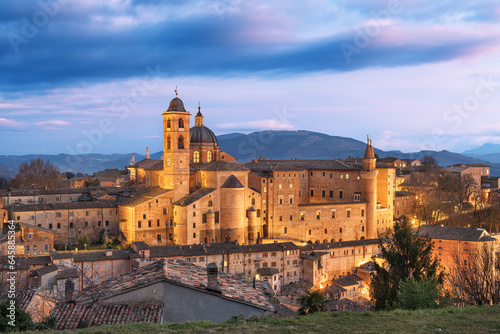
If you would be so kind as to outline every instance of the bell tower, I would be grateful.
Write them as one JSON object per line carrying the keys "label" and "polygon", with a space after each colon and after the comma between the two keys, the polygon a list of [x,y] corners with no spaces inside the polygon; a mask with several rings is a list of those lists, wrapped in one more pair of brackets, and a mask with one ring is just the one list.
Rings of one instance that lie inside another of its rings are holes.
{"label": "bell tower", "polygon": [[176,201],[189,194],[190,160],[190,137],[189,133],[190,125],[190,118],[191,114],[185,110],[182,100],[178,96],[176,88],[176,97],[171,100],[168,110],[163,113],[164,142],[163,157],[163,188],[173,190],[173,201]]}

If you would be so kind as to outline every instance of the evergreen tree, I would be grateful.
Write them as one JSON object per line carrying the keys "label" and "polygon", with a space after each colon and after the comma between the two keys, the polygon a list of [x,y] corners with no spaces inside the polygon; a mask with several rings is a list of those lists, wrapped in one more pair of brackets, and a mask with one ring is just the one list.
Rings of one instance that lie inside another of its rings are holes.
{"label": "evergreen tree", "polygon": [[326,298],[324,294],[319,291],[315,290],[306,291],[306,295],[301,296],[298,301],[301,306],[299,310],[299,314],[303,315],[305,314],[312,313],[320,311],[325,311],[327,303],[330,302]]}
{"label": "evergreen tree", "polygon": [[400,284],[408,279],[412,278],[417,282],[428,280],[435,279],[437,283],[436,288],[443,283],[444,273],[439,271],[439,260],[432,256],[432,251],[433,247],[431,239],[426,236],[420,236],[418,230],[413,230],[407,218],[395,223],[394,228],[393,239],[385,246],[380,241],[379,248],[381,251],[381,255],[385,262],[383,266],[379,265],[374,259],[375,266],[375,270],[372,274],[371,287],[371,295],[377,310],[393,308],[396,301]]}

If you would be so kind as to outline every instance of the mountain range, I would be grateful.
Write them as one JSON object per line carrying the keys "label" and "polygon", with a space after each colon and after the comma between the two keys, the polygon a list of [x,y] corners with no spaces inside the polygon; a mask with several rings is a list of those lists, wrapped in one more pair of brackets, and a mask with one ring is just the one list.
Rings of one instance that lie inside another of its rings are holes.
{"label": "mountain range", "polygon": [[[259,157],[282,159],[296,158],[301,159],[324,159],[358,157],[362,157],[366,147],[366,143],[355,139],[302,130],[294,131],[277,131],[267,130],[248,134],[234,133],[219,135],[218,140],[222,150],[236,158],[241,162],[246,162]],[[94,172],[108,168],[117,168],[122,169],[130,163],[132,153],[126,154],[96,154],[74,155],[65,154],[49,155],[0,156],[0,176],[9,178],[16,174],[19,164],[37,157],[48,159],[63,172],[84,173],[90,174]],[[491,174],[500,176],[500,145],[494,144],[486,144],[476,149],[466,151],[461,154],[447,151],[423,151],[411,153],[404,153],[400,151],[385,151],[374,148],[375,153],[380,157],[392,156],[399,158],[411,158],[420,159],[426,155],[431,155],[443,166],[461,163],[482,163],[491,165]],[[162,152],[151,153],[151,159],[160,159]],[[134,152],[136,162],[142,160],[145,156]]]}

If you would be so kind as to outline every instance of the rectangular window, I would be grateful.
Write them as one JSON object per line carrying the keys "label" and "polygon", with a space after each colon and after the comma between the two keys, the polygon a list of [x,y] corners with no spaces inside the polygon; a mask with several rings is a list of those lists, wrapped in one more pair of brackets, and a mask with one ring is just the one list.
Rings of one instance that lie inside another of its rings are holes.
{"label": "rectangular window", "polygon": [[101,226],[102,224],[102,222],[100,221],[98,221],[98,226]]}
{"label": "rectangular window", "polygon": [[312,188],[310,191],[310,196],[313,197],[314,195],[314,191]]}
{"label": "rectangular window", "polygon": [[85,227],[88,227],[88,222],[86,221],[85,223]]}
{"label": "rectangular window", "polygon": [[202,214],[202,223],[205,224],[207,223],[207,214]]}
{"label": "rectangular window", "polygon": [[57,229],[60,229],[61,227],[61,223],[57,223]]}
{"label": "rectangular window", "polygon": [[142,221],[138,221],[138,228],[141,228],[142,223],[140,222]]}
{"label": "rectangular window", "polygon": [[[213,205],[213,203],[210,199],[208,202],[208,207],[212,207]],[[255,202],[255,200],[253,200],[253,205]]]}
{"label": "rectangular window", "polygon": [[317,211],[316,214],[316,218],[318,221],[321,217],[320,218],[321,214],[320,211]]}
{"label": "rectangular window", "polygon": [[152,227],[152,222],[150,219],[148,222],[148,227]]}
{"label": "rectangular window", "polygon": [[56,216],[57,218],[61,217],[61,212],[56,212]]}
{"label": "rectangular window", "polygon": [[167,213],[167,208],[163,208],[163,214],[166,215]]}
{"label": "rectangular window", "polygon": [[[74,212],[69,212],[69,217],[74,217]],[[46,218],[49,218],[47,216],[46,214]]]}
{"label": "rectangular window", "polygon": [[361,209],[361,217],[365,217],[365,210],[363,209]]}
{"label": "rectangular window", "polygon": [[158,218],[157,223],[157,227],[160,227],[160,221]]}
{"label": "rectangular window", "polygon": [[196,223],[193,223],[193,229],[196,228]]}
{"label": "rectangular window", "polygon": [[89,211],[86,211],[85,214],[87,216],[89,216]]}
{"label": "rectangular window", "polygon": [[339,190],[339,199],[342,199],[343,197],[343,190]]}
{"label": "rectangular window", "polygon": [[346,212],[347,218],[350,218],[351,216],[351,211],[349,208]]}
{"label": "rectangular window", "polygon": [[[215,223],[219,223],[219,212],[215,212],[214,215],[214,217]],[[259,210],[257,212],[259,217]]]}
{"label": "rectangular window", "polygon": [[331,212],[331,218],[334,219],[336,218],[336,212],[337,211],[333,210]]}
{"label": "rectangular window", "polygon": [[106,221],[105,224],[105,226],[109,226],[109,221]]}
{"label": "rectangular window", "polygon": [[193,238],[196,238],[196,233],[193,233]]}
{"label": "rectangular window", "polygon": [[70,222],[70,228],[73,228],[74,227],[73,222]]}
{"label": "rectangular window", "polygon": [[54,225],[50,224],[49,225],[49,229],[52,229],[52,226]]}
{"label": "rectangular window", "polygon": [[305,220],[305,214],[306,213],[302,212],[300,214],[300,220],[303,221]]}

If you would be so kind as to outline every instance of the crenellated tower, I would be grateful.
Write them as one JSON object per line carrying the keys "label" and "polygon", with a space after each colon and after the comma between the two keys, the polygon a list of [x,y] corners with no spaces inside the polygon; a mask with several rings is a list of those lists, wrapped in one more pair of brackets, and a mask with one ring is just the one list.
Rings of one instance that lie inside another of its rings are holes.
{"label": "crenellated tower", "polygon": [[190,160],[190,138],[189,134],[190,124],[190,118],[191,114],[185,110],[182,100],[178,97],[176,88],[176,97],[171,100],[168,110],[163,113],[164,141],[163,157],[163,188],[168,189],[173,189],[173,201],[177,201],[189,194]]}
{"label": "crenellated tower", "polygon": [[377,202],[377,178],[378,172],[376,169],[376,159],[373,148],[371,139],[367,137],[367,145],[363,161],[363,170],[361,171],[362,185],[362,189],[364,200],[368,202],[366,209],[366,238],[369,239],[377,238],[376,218]]}

